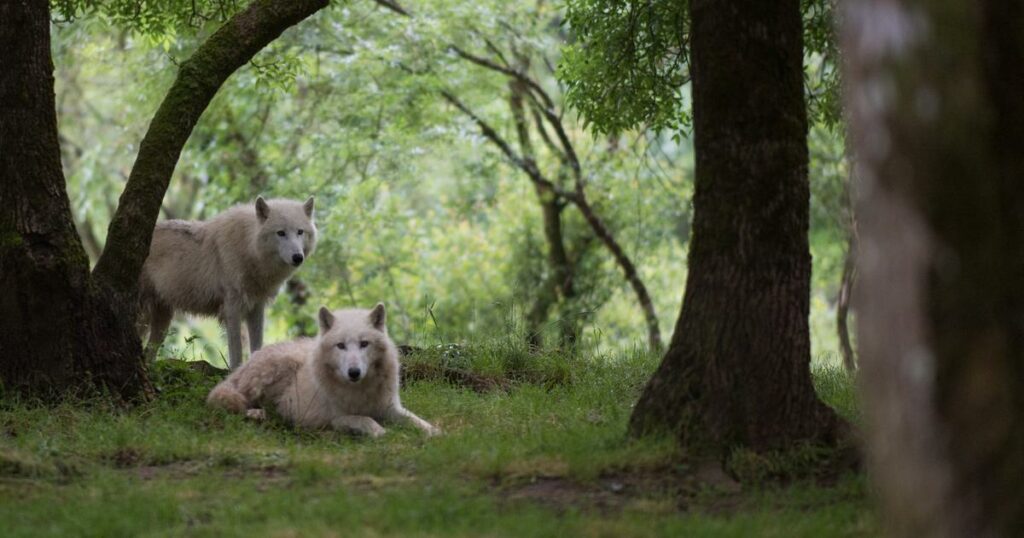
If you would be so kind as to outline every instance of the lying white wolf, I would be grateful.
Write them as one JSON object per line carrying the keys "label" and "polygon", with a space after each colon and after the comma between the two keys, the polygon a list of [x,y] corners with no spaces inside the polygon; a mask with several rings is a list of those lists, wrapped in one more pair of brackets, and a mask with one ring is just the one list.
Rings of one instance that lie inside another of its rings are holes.
{"label": "lying white wolf", "polygon": [[319,312],[320,335],[317,339],[305,338],[269,346],[254,354],[251,360],[232,373],[212,390],[207,399],[208,404],[261,420],[265,415],[262,406],[273,406],[282,417],[298,426],[309,428],[331,428],[376,437],[386,433],[378,421],[400,421],[410,423],[430,435],[438,434],[439,430],[403,407],[399,397],[399,365],[397,348],[387,335],[385,307],[382,303],[371,310],[351,309],[332,312],[322,307]]}
{"label": "lying white wolf", "polygon": [[172,220],[158,223],[155,227],[150,249],[140,277],[140,327],[150,326],[146,353],[150,359],[155,358],[157,348],[163,341],[175,310],[204,315],[217,315],[226,328],[230,365],[233,370],[240,365],[242,357],[241,323],[246,321],[251,352],[261,349],[265,304],[275,296],[282,284],[313,251],[316,243],[316,230],[313,220],[314,200],[312,196],[304,202],[288,200],[265,200],[259,196],[255,203],[235,206],[207,221]]}

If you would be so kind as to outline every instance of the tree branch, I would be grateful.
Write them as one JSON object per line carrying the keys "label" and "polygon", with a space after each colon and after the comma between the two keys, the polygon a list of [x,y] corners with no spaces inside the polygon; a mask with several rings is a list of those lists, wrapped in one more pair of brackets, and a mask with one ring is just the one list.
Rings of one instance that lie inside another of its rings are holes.
{"label": "tree branch", "polygon": [[[572,203],[578,208],[593,231],[611,253],[636,295],[647,325],[649,346],[653,350],[661,350],[662,346],[659,323],[652,299],[635,266],[612,232],[590,204],[585,194],[585,183],[580,162],[562,121],[556,111],[553,99],[537,82],[527,75],[526,71],[502,66],[488,59],[471,54],[452,44],[449,48],[458,56],[472,63],[510,77],[522,87],[528,90],[524,92],[531,100],[533,110],[544,118],[556,134],[562,150],[553,152],[572,170],[574,181],[574,191],[566,191],[544,178],[533,159],[519,157],[495,131],[448,92],[442,92],[446,99],[474,120],[480,127],[485,137],[490,139],[518,166],[525,171],[533,182],[540,186],[542,180],[556,195]],[[548,137],[542,121],[537,117],[537,126],[543,140],[554,151],[554,144]],[[517,124],[525,124],[522,118],[517,118]]]}
{"label": "tree branch", "polygon": [[374,0],[374,2],[381,6],[398,14],[408,17],[412,16],[410,12],[403,7],[398,3],[392,0]]}
{"label": "tree branch", "polygon": [[583,182],[582,173],[580,163],[562,122],[556,111],[556,107],[553,100],[540,84],[530,77],[525,72],[502,66],[485,58],[474,55],[452,44],[449,48],[458,56],[477,65],[506,75],[522,82],[531,90],[528,94],[537,104],[539,110],[554,130],[576,179],[578,184]]}
{"label": "tree branch", "polygon": [[531,181],[550,190],[558,196],[569,198],[574,197],[575,193],[565,191],[543,176],[535,162],[532,158],[524,158],[517,154],[503,137],[492,127],[488,123],[478,116],[455,96],[446,90],[442,90],[441,95],[450,103],[474,121],[480,129],[483,135],[498,147],[513,164],[525,172]]}
{"label": "tree branch", "polygon": [[229,20],[204,42],[189,59],[182,64],[176,79],[150,124],[110,227],[105,248],[94,270],[94,277],[118,290],[134,292],[142,265],[149,251],[149,246],[162,201],[183,147],[203,112],[226,79],[284,31],[327,6],[330,0],[257,0]]}

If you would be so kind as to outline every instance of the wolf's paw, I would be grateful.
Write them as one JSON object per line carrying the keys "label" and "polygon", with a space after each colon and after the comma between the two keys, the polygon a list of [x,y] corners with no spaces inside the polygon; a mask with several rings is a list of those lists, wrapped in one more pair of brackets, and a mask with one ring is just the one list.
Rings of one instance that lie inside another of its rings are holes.
{"label": "wolf's paw", "polygon": [[258,421],[262,421],[266,419],[266,412],[262,409],[248,409],[245,414],[246,418],[251,420]]}
{"label": "wolf's paw", "polygon": [[439,427],[432,425],[428,425],[428,427],[424,430],[425,434],[429,437],[434,437],[442,435],[443,431]]}
{"label": "wolf's paw", "polygon": [[368,436],[372,438],[378,438],[382,436],[386,433],[386,429],[379,424],[374,421],[369,424],[363,433]]}

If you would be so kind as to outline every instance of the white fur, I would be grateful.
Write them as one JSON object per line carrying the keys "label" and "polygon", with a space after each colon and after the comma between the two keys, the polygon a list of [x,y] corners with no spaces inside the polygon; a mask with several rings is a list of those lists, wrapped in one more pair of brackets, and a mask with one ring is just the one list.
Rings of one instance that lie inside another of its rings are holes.
{"label": "white fur", "polygon": [[[399,366],[397,349],[387,334],[384,306],[379,303],[373,310],[353,309],[331,312],[322,307],[320,313],[320,336],[315,339],[307,338],[271,345],[254,354],[252,359],[215,387],[208,396],[207,404],[258,419],[265,417],[259,406],[273,406],[286,420],[305,428],[330,428],[377,437],[385,433],[380,421],[400,421],[410,423],[430,435],[439,433],[438,429],[404,408],[399,398]],[[359,369],[359,376],[349,376],[349,369]]]}
{"label": "white fur", "polygon": [[151,247],[140,278],[140,320],[142,327],[149,326],[148,356],[154,359],[157,347],[162,343],[175,311],[179,310],[194,314],[218,316],[226,328],[231,369],[238,368],[242,358],[241,323],[246,321],[251,351],[255,353],[262,345],[264,311],[266,303],[273,299],[281,285],[315,249],[316,231],[313,218],[313,197],[304,203],[290,200],[265,200],[257,198],[256,203],[235,206],[207,221],[172,220],[158,223],[154,231]]}

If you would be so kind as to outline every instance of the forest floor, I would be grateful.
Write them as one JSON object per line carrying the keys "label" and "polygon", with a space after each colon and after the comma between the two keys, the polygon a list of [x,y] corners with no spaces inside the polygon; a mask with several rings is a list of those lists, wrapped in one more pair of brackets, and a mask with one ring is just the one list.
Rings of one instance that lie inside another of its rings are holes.
{"label": "forest floor", "polygon": [[[422,351],[406,360],[409,374],[402,395],[405,406],[445,430],[443,436],[428,439],[412,428],[392,427],[381,439],[359,439],[332,432],[299,432],[278,421],[255,423],[204,407],[204,397],[216,379],[178,361],[163,361],[153,370],[160,397],[131,409],[115,409],[101,400],[71,402],[44,408],[0,399],[0,524],[3,536],[558,536],[729,536],[830,537],[878,535],[878,524],[863,474],[801,472],[801,464],[829,457],[809,450],[797,459],[775,461],[737,453],[732,477],[715,468],[690,469],[672,439],[629,440],[623,435],[631,406],[658,359],[638,353],[600,358],[568,359],[555,353],[537,356],[490,347],[476,349],[451,347]],[[819,394],[849,419],[858,420],[849,378],[837,370],[821,370],[815,373]]]}

